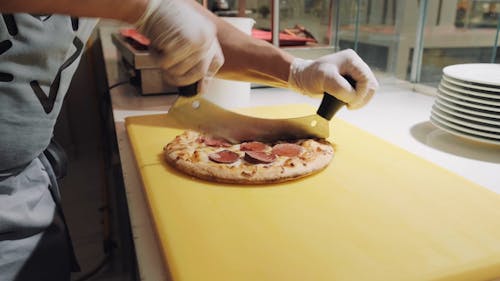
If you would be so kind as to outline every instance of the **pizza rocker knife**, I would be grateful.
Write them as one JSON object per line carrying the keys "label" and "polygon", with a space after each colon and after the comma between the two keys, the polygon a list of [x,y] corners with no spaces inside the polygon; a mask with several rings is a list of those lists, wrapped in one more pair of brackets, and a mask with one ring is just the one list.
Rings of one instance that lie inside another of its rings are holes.
{"label": "pizza rocker knife", "polygon": [[[212,135],[223,138],[233,143],[239,143],[245,141],[257,141],[270,142],[278,140],[282,140],[306,138],[325,138],[329,137],[329,122],[335,114],[345,103],[336,98],[328,93],[324,93],[321,103],[315,114],[306,116],[283,119],[273,119],[254,117],[237,113],[219,106],[205,99],[202,94],[198,92],[198,82],[184,87],[179,87],[179,96],[168,112],[168,115],[176,121],[181,127],[211,134]],[[355,82],[350,76],[345,78],[355,88]]]}

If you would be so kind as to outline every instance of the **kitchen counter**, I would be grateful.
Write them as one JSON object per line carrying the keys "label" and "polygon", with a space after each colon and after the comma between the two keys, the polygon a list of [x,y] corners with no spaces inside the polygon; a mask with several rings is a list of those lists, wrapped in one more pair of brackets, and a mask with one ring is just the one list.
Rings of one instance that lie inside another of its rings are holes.
{"label": "kitchen counter", "polygon": [[[500,146],[479,143],[454,136],[435,127],[429,122],[429,118],[434,99],[434,89],[412,85],[406,82],[379,75],[380,88],[370,103],[362,109],[354,111],[343,109],[338,113],[338,117],[382,139],[430,161],[494,192],[500,193],[500,175],[499,171],[500,155]],[[149,215],[139,176],[124,126],[124,118],[128,116],[163,113],[167,112],[175,99],[174,95],[150,96],[140,96],[134,87],[124,84],[110,90],[111,101],[120,159],[125,185],[131,223],[141,280],[167,280],[167,272],[163,265],[160,250]],[[264,88],[260,89],[252,89],[250,99],[245,106],[252,107],[256,106],[304,103],[317,106],[320,101],[283,89]],[[100,28],[100,35],[106,66],[108,85],[123,81],[121,74],[116,51],[108,37],[113,28]]]}

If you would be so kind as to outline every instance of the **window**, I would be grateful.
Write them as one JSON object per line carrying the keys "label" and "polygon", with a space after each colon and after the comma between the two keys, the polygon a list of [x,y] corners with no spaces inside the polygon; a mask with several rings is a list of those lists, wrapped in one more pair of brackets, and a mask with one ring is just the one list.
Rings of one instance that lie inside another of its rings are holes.
{"label": "window", "polygon": [[[279,34],[279,45],[295,55],[307,58],[312,58],[346,48],[353,48],[374,69],[394,76],[398,78],[435,85],[439,82],[442,68],[448,65],[473,62],[500,62],[498,54],[498,32],[500,28],[500,0],[309,0],[212,0],[209,5],[215,13],[224,16],[243,16],[255,18],[255,29],[266,33],[264,38],[270,41]],[[279,16],[273,23],[273,13]],[[279,29],[274,31],[273,26]],[[278,45],[276,38],[274,44]]]}

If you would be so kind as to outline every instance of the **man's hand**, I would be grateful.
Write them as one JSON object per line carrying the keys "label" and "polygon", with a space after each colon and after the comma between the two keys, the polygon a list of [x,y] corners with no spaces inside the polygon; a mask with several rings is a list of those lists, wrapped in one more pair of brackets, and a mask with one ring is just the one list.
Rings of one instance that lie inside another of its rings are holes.
{"label": "man's hand", "polygon": [[[305,60],[297,58],[292,62],[288,81],[290,88],[299,92],[309,95],[321,95],[326,92],[345,102],[349,109],[356,109],[365,105],[372,97],[375,91],[378,87],[378,83],[374,75],[366,63],[352,50],[348,49],[329,55],[324,56],[316,60]],[[351,76],[356,82],[355,90],[343,76]]]}
{"label": "man's hand", "polygon": [[213,22],[205,16],[198,12],[185,1],[193,1],[191,0],[149,0],[148,7],[143,15],[136,24],[138,28],[139,32],[151,39],[152,45],[162,53],[161,64],[164,75],[164,79],[169,83],[175,85],[186,85],[194,83],[204,77],[214,76],[224,62],[224,57],[216,35],[216,28]]}

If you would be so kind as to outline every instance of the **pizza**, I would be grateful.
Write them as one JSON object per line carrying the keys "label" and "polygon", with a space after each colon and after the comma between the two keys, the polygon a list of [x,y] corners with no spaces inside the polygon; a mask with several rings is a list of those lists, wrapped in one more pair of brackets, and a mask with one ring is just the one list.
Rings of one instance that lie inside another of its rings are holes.
{"label": "pizza", "polygon": [[275,183],[296,179],[313,174],[322,170],[331,162],[334,152],[332,144],[324,139],[302,139],[269,143],[254,141],[232,144],[223,139],[199,132],[189,130],[177,136],[163,148],[165,158],[168,163],[182,172],[200,179],[217,182],[243,184],[252,184]]}

